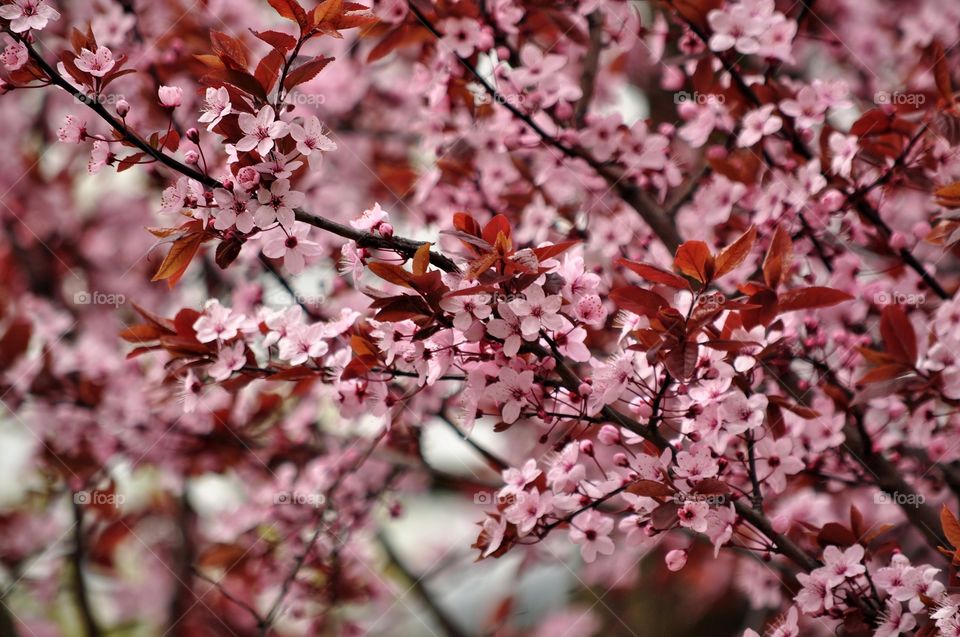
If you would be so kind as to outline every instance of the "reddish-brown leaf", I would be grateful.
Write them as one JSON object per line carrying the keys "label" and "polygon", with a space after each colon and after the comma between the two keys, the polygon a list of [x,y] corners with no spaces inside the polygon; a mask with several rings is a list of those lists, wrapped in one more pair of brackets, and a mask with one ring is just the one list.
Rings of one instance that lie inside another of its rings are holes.
{"label": "reddish-brown leaf", "polygon": [[634,494],[647,497],[672,497],[675,491],[667,485],[653,480],[642,479],[634,482],[627,487],[627,491]]}
{"label": "reddish-brown leaf", "polygon": [[27,351],[32,331],[32,325],[30,321],[19,317],[9,324],[9,327],[0,340],[0,370],[6,370],[23,354]]}
{"label": "reddish-brown leaf", "polygon": [[614,289],[610,294],[610,298],[622,309],[644,316],[652,318],[657,316],[661,308],[669,307],[668,303],[663,297],[656,293],[636,286],[627,286]]}
{"label": "reddish-brown leaf", "polygon": [[719,277],[732,271],[742,263],[749,254],[755,241],[757,234],[755,226],[752,226],[733,243],[721,250],[716,256],[716,271],[715,276]]}
{"label": "reddish-brown leaf", "polygon": [[651,282],[668,286],[677,289],[690,289],[690,285],[688,281],[682,277],[676,274],[649,264],[635,262],[625,259],[618,259],[617,263],[626,267],[643,278]]}
{"label": "reddish-brown leaf", "polygon": [[423,243],[417,250],[414,257],[412,266],[414,275],[422,275],[426,273],[429,264],[431,244],[429,243]]}
{"label": "reddish-brown leaf", "polygon": [[282,32],[271,30],[260,32],[250,29],[251,33],[259,39],[267,43],[272,47],[287,51],[292,50],[296,45],[297,41],[294,37]]}
{"label": "reddish-brown leaf", "polygon": [[368,269],[379,277],[391,283],[413,289],[411,281],[412,275],[397,264],[381,262],[375,262],[368,263]]}
{"label": "reddish-brown leaf", "polygon": [[570,240],[551,245],[534,248],[532,250],[540,262],[556,257],[581,242],[577,240]]}
{"label": "reddish-brown leaf", "polygon": [[707,244],[701,241],[687,241],[678,247],[674,261],[674,267],[685,275],[705,284],[712,279],[714,272],[714,260]]}
{"label": "reddish-brown leaf", "polygon": [[270,93],[279,75],[281,69],[285,61],[285,55],[281,49],[274,48],[260,61],[256,68],[254,76],[263,88],[266,93]]}
{"label": "reddish-brown leaf", "polygon": [[269,4],[284,18],[297,22],[301,28],[305,27],[308,23],[308,19],[305,11],[301,5],[295,0],[268,0]]}
{"label": "reddish-brown leaf", "polygon": [[765,281],[768,287],[775,290],[782,281],[789,269],[792,261],[793,253],[792,241],[783,227],[778,225],[776,229],[762,267]]}
{"label": "reddish-brown leaf", "polygon": [[778,308],[780,313],[817,308],[829,307],[853,299],[851,295],[843,291],[825,287],[816,286],[792,290],[782,293],[778,297]]}
{"label": "reddish-brown leaf", "polygon": [[288,91],[300,84],[310,81],[320,73],[334,58],[321,55],[291,71],[283,81],[284,89]]}
{"label": "reddish-brown leaf", "polygon": [[242,42],[236,38],[225,33],[217,31],[211,31],[211,39],[214,53],[218,55],[225,63],[234,65],[238,69],[246,69],[247,65],[247,56],[245,48]]}
{"label": "reddish-brown leaf", "polygon": [[502,233],[508,240],[511,236],[511,229],[509,221],[505,215],[497,214],[491,219],[483,229],[481,236],[486,241],[491,244],[496,244],[498,236]]}
{"label": "reddish-brown leaf", "polygon": [[202,233],[194,232],[185,235],[174,242],[157,272],[153,277],[151,281],[167,280],[168,286],[172,289],[183,275],[199,249],[204,237]]}
{"label": "reddish-brown leaf", "polygon": [[940,517],[942,528],[946,538],[954,548],[960,548],[960,522],[957,517],[949,509],[945,503],[941,510]]}
{"label": "reddish-brown leaf", "polygon": [[916,333],[904,309],[898,305],[888,305],[882,310],[880,326],[881,336],[887,352],[898,360],[912,367],[916,362],[918,353]]}
{"label": "reddish-brown leaf", "polygon": [[938,40],[934,40],[932,45],[933,67],[935,81],[939,93],[947,108],[954,106],[955,101],[948,62],[943,47]]}

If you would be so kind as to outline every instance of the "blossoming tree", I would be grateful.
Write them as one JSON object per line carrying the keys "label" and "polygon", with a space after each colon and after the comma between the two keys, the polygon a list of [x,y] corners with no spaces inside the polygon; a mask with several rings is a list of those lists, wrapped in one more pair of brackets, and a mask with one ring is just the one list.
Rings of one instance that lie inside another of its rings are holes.
{"label": "blossoming tree", "polygon": [[[0,494],[0,634],[7,635],[737,635],[960,636],[960,442],[960,252],[960,111],[954,90],[960,10],[953,2],[714,0],[440,0],[325,0],[137,1],[3,0],[0,159],[0,397],[4,405]],[[490,563],[507,564],[512,582],[456,598],[434,582],[446,572],[492,574]],[[581,591],[535,599],[535,576],[551,565]],[[425,517],[402,549],[396,527]]]}

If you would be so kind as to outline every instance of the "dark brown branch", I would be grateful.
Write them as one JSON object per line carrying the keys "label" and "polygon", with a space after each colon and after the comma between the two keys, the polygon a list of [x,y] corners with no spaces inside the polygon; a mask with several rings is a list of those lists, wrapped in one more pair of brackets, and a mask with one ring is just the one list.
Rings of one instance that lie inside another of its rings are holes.
{"label": "dark brown branch", "polygon": [[85,634],[89,637],[99,637],[101,632],[95,620],[90,602],[89,593],[83,571],[86,549],[83,524],[84,520],[82,504],[78,500],[75,493],[72,497],[72,507],[74,520],[73,535],[74,546],[70,554],[74,592]]}
{"label": "dark brown branch", "polygon": [[604,17],[601,11],[595,10],[587,16],[589,28],[589,45],[584,60],[581,75],[581,97],[575,106],[575,120],[578,126],[582,127],[585,122],[585,118],[594,95],[599,68],[599,62],[602,50],[603,28]]}

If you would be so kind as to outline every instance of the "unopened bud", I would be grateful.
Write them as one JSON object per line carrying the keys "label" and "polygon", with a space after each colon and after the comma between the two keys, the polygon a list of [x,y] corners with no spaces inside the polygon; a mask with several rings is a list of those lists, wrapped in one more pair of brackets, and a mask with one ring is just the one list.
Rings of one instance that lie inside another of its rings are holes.
{"label": "unopened bud", "polygon": [[393,226],[389,223],[384,222],[379,224],[378,228],[379,234],[383,237],[387,238],[391,238],[394,234],[394,230]]}
{"label": "unopened bud", "polygon": [[594,448],[593,444],[591,440],[581,440],[579,444],[580,453],[581,452],[588,456],[593,457],[594,453]]}
{"label": "unopened bud", "polygon": [[117,102],[116,107],[116,112],[121,118],[125,118],[130,109],[130,104],[126,100],[122,99]]}
{"label": "unopened bud", "polygon": [[192,127],[186,131],[186,138],[190,141],[194,143],[198,143],[200,138],[199,132],[196,128]]}
{"label": "unopened bud", "polygon": [[198,152],[192,149],[185,152],[185,161],[187,164],[194,165],[198,163],[200,157]]}

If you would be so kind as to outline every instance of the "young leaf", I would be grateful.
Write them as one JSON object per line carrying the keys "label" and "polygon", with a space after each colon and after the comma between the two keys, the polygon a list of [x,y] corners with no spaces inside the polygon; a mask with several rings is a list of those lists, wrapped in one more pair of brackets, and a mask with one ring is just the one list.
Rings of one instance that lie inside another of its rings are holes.
{"label": "young leaf", "polygon": [[192,232],[181,237],[174,242],[157,272],[151,280],[155,281],[166,280],[171,290],[183,275],[197,252],[204,239],[204,234],[200,232]]}
{"label": "young leaf", "polygon": [[413,261],[413,273],[416,275],[422,275],[426,273],[429,264],[431,244],[429,243],[424,243],[416,251]]}
{"label": "young leaf", "polygon": [[783,227],[778,225],[776,229],[762,267],[765,281],[768,287],[775,290],[782,281],[791,264],[793,251],[791,239]]}
{"label": "young leaf", "polygon": [[715,270],[714,259],[706,243],[699,241],[688,241],[680,245],[677,250],[674,262],[674,267],[685,275],[705,284],[712,279]]}
{"label": "young leaf", "polygon": [[325,68],[335,58],[322,56],[318,56],[312,60],[298,67],[289,73],[284,80],[284,89],[288,91],[298,85],[311,80]]}
{"label": "young leaf", "polygon": [[918,353],[916,333],[906,313],[900,305],[888,305],[882,310],[880,326],[881,336],[887,352],[896,359],[912,367],[916,362]]}
{"label": "young leaf", "polygon": [[853,299],[851,295],[845,292],[831,288],[815,286],[784,292],[778,296],[778,308],[780,313],[817,308],[829,307]]}
{"label": "young leaf", "polygon": [[666,270],[648,264],[630,261],[626,259],[618,259],[617,263],[626,267],[643,278],[651,282],[668,286],[677,289],[690,289],[690,285],[688,281],[682,277]]}
{"label": "young leaf", "polygon": [[620,308],[639,315],[650,317],[655,317],[661,308],[669,306],[668,302],[657,293],[635,286],[628,286],[611,290],[610,297]]}
{"label": "young leaf", "polygon": [[719,277],[732,271],[740,265],[748,256],[756,238],[757,232],[755,226],[751,226],[745,233],[738,238],[735,242],[721,250],[716,257],[716,271],[715,276]]}

